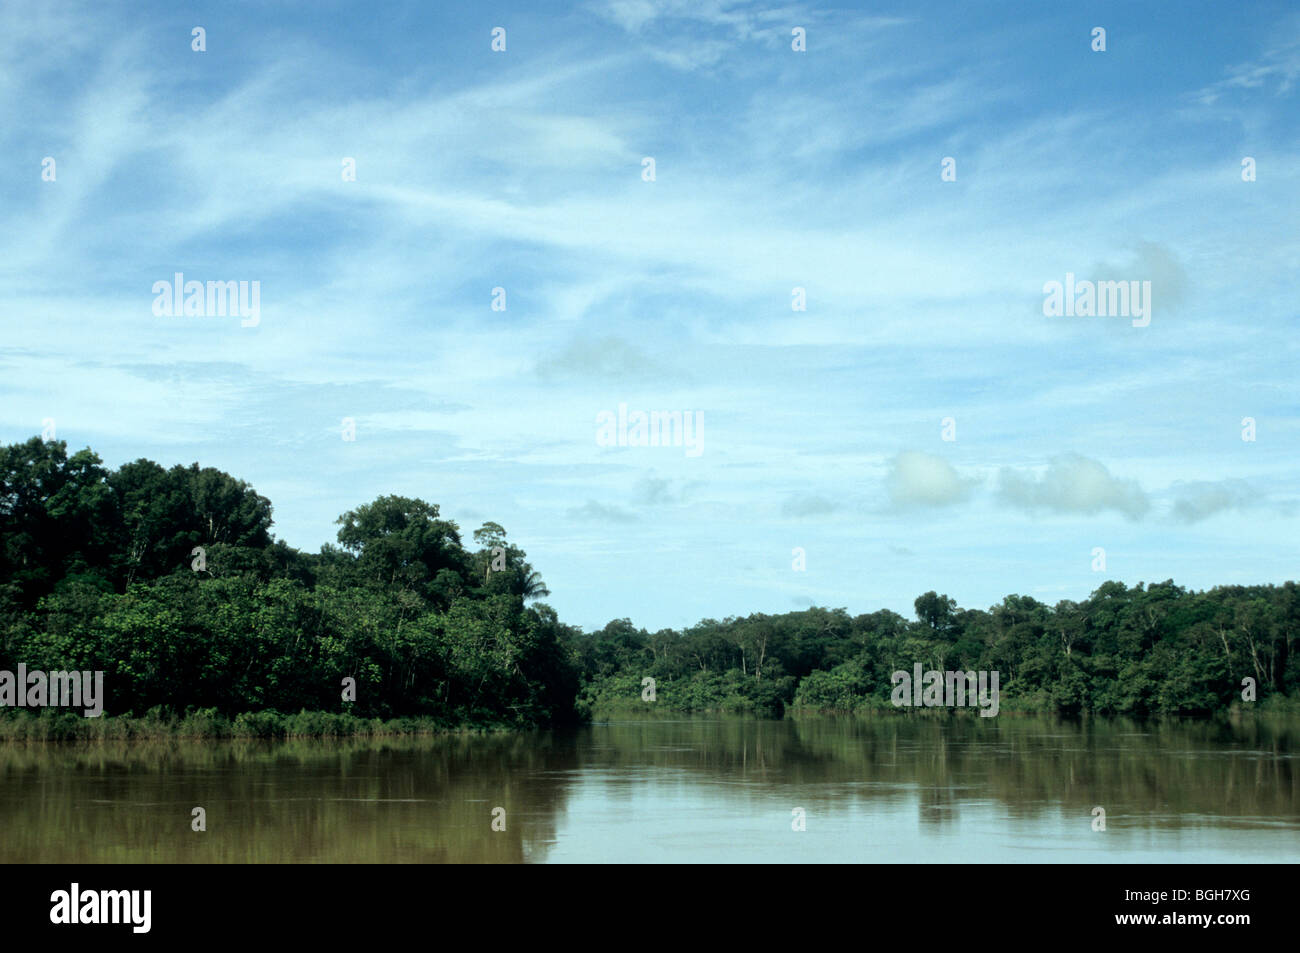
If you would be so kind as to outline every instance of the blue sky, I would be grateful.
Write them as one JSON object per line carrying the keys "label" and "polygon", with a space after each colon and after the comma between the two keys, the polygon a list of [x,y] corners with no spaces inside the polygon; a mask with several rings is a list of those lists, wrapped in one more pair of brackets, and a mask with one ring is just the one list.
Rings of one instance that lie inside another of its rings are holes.
{"label": "blue sky", "polygon": [[[0,10],[0,440],[23,441],[54,419],[57,436],[116,465],[138,458],[221,467],[273,500],[277,535],[306,550],[334,540],[338,514],[388,492],[434,501],[467,535],[485,520],[501,522],[545,577],[562,620],[590,628],[624,615],[648,629],[815,605],[904,612],[929,588],[982,608],[1015,591],[1049,602],[1083,598],[1106,578],[1207,586],[1294,579],[1297,526],[1296,272],[1300,264],[1300,15],[1291,4],[876,4],[865,6],[611,0],[576,5],[295,3],[8,5]],[[1153,319],[1043,315],[1044,284],[1065,277],[1151,281]],[[152,286],[179,271],[189,280],[260,281],[260,324],[228,316],[156,317]],[[618,408],[699,413],[703,449],[598,446],[596,416]],[[791,50],[792,28],[806,29],[807,52]],[[806,289],[807,311],[792,311],[792,288]],[[206,29],[206,52],[191,50],[193,27]],[[1095,26],[1106,28],[1106,52],[1091,50]],[[506,28],[506,51],[490,49],[495,26]],[[956,181],[940,179],[943,157],[956,160]],[[356,181],[342,181],[343,158],[356,159]],[[506,289],[506,310],[491,310],[494,287]],[[1242,440],[1242,418],[1255,418],[1256,440]]]}

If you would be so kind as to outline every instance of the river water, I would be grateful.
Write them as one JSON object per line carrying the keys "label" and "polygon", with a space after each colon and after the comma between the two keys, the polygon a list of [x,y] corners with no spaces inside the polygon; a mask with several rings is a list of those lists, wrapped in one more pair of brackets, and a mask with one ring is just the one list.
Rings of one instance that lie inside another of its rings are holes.
{"label": "river water", "polygon": [[[1058,862],[1295,862],[1300,859],[1300,719],[1205,722],[1071,721],[1003,714],[995,718],[887,714],[872,718],[808,717],[779,720],[709,717],[610,721],[564,732],[272,743],[239,741],[0,745],[0,862],[24,862]],[[195,807],[206,813],[206,831],[192,830]]]}

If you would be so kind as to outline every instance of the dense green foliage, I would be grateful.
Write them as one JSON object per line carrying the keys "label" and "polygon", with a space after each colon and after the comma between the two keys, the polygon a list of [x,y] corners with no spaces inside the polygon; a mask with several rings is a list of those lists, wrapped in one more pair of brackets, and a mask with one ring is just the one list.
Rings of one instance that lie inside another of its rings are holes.
{"label": "dense green foliage", "polygon": [[[1011,595],[989,610],[959,610],[952,599],[930,591],[915,600],[915,622],[888,610],[858,616],[821,608],[779,615],[703,621],[683,632],[666,630],[650,634],[623,619],[584,639],[579,650],[587,678],[581,702],[596,712],[652,709],[780,712],[786,708],[843,712],[890,708],[891,674],[920,662],[925,670],[999,671],[1002,710],[1115,713],[1213,713],[1241,701],[1243,678],[1255,679],[1258,702],[1276,705],[1296,696],[1300,673],[1287,664],[1300,623],[1300,587],[1291,581],[1282,586],[1232,586],[1192,593],[1170,581],[1132,587],[1113,581],[1104,583],[1084,602],[1063,601],[1052,607],[1025,596]],[[642,701],[641,678],[656,679],[655,704]]]}
{"label": "dense green foliage", "polygon": [[[149,731],[212,734],[320,734],[424,730],[461,725],[520,726],[551,724],[594,713],[714,711],[777,715],[786,710],[855,711],[890,708],[891,674],[919,663],[927,670],[999,671],[1002,709],[1135,714],[1215,712],[1240,700],[1243,677],[1256,680],[1259,703],[1284,704],[1297,696],[1297,667],[1287,664],[1300,620],[1300,592],[1295,583],[1190,592],[1169,582],[1132,587],[1107,581],[1086,602],[1048,605],[1014,594],[988,610],[959,610],[953,600],[931,591],[916,599],[914,622],[888,610],[857,616],[829,609],[703,621],[686,630],[648,633],[622,618],[589,635],[560,623],[551,607],[528,602],[550,593],[500,525],[486,522],[466,548],[457,525],[423,500],[386,495],[339,517],[338,543],[307,554],[271,537],[272,505],[243,482],[215,469],[135,461],[110,472],[89,449],[67,456],[66,444],[35,439],[0,449],[0,670],[103,670],[109,715],[152,712]],[[59,737],[80,732],[50,713],[12,721],[0,736]],[[343,679],[355,679],[356,701],[342,701]],[[641,698],[646,677],[656,681],[656,701]],[[376,719],[403,719],[396,728],[378,729]]]}
{"label": "dense green foliage", "polygon": [[[422,716],[448,723],[535,725],[573,718],[577,676],[553,610],[525,602],[547,591],[500,525],[490,522],[474,533],[477,550],[464,547],[456,523],[440,518],[437,505],[388,495],[340,516],[339,544],[308,555],[271,538],[271,503],[242,482],[212,468],[161,466],[143,459],[109,472],[89,449],[68,457],[64,443],[33,440],[0,449],[0,669],[104,671],[108,713],[212,709],[226,717],[253,711],[346,713],[363,719]],[[355,701],[343,701],[343,678],[355,678]]]}
{"label": "dense green foliage", "polygon": [[472,732],[480,735],[496,728],[513,727],[505,723],[496,726],[479,721],[472,724],[429,716],[406,717],[389,719],[364,718],[345,712],[309,711],[287,714],[271,710],[247,711],[228,717],[213,709],[192,709],[181,715],[160,706],[141,715],[86,717],[75,711],[47,708],[35,713],[19,709],[0,719],[0,741],[129,741],[232,738],[275,739],[337,737],[389,737]]}

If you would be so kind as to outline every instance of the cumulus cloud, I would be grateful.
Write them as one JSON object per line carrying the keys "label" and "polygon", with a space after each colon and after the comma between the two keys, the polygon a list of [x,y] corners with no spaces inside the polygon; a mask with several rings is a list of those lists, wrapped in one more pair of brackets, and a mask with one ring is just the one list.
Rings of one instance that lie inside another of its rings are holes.
{"label": "cumulus cloud", "polygon": [[1184,484],[1178,487],[1171,515],[1180,522],[1189,523],[1199,522],[1221,512],[1248,507],[1259,500],[1259,494],[1242,481],[1236,480]]}
{"label": "cumulus cloud", "polygon": [[962,501],[969,495],[970,481],[962,479],[951,465],[941,457],[918,451],[906,451],[895,456],[886,480],[886,486],[892,502],[898,506],[945,506]]}
{"label": "cumulus cloud", "polygon": [[1000,496],[1005,503],[1025,510],[1083,514],[1095,514],[1114,509],[1133,521],[1142,518],[1151,506],[1147,496],[1136,481],[1114,477],[1101,462],[1075,454],[1071,454],[1053,459],[1041,478],[1004,468],[1000,475]]}

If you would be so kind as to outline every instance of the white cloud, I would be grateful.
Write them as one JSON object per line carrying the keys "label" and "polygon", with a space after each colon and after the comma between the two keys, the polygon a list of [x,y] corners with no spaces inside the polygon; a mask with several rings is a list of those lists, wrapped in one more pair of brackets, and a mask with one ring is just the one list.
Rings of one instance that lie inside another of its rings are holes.
{"label": "white cloud", "polygon": [[1171,515],[1177,520],[1186,523],[1196,523],[1222,512],[1246,508],[1260,502],[1260,494],[1242,480],[1226,480],[1215,482],[1199,482],[1180,485],[1177,489]]}
{"label": "white cloud", "polygon": [[[586,623],[599,611],[662,617],[666,604],[610,568],[632,554],[669,589],[684,581],[678,612],[748,611],[806,588],[825,604],[908,606],[940,574],[980,577],[978,599],[1034,589],[1071,532],[1100,512],[1145,513],[1145,487],[1226,476],[1267,488],[1271,500],[1300,497],[1293,472],[1295,223],[1300,169],[1285,112],[1287,69],[1224,36],[1221,62],[1260,62],[1230,75],[1263,125],[1246,137],[1164,107],[1220,73],[1131,85],[1132,96],[1076,102],[1008,87],[1031,64],[1034,44],[984,41],[1040,39],[1045,24],[1000,22],[960,32],[923,20],[891,25],[854,14],[724,2],[621,3],[605,19],[536,17],[509,55],[411,60],[315,21],[273,38],[233,7],[225,31],[242,35],[240,67],[210,74],[214,54],[163,57],[170,15],[140,17],[132,34],[92,4],[72,15],[0,12],[1,147],[24,160],[0,184],[0,422],[8,440],[30,436],[51,415],[64,435],[113,459],[201,460],[273,489],[278,531],[306,548],[334,537],[333,516],[380,493],[402,491],[503,522],[537,556],[563,617]],[[1186,544],[1168,543],[1169,524],[1121,527],[1150,552],[1151,577],[1200,570],[1207,534],[1263,579],[1296,532],[1223,482],[1162,492],[1162,510],[1188,525]],[[1041,283],[1109,261],[1153,279],[1156,317],[1149,329],[1042,318]],[[593,412],[627,400],[634,406],[701,410],[709,422],[702,457],[596,445]],[[261,279],[263,324],[153,317],[150,284],[178,269],[192,277]],[[1025,509],[1077,516],[1030,527],[981,497],[927,525],[907,510],[971,499],[971,474],[1050,457],[1065,447],[1109,462],[1127,481],[1076,463],[1006,477],[1003,499]],[[860,520],[827,518],[897,446],[933,447],[963,466],[915,452],[886,462],[891,511],[862,514],[885,525],[865,551]],[[865,586],[859,574],[835,578],[829,550],[879,560],[892,540],[926,556],[893,560]],[[773,578],[717,578],[719,540],[737,565],[771,556]],[[1245,142],[1261,157],[1259,182],[1243,184],[1234,165]],[[792,545],[808,546],[816,589],[787,566]],[[958,417],[961,454],[937,442],[940,419]],[[1170,23],[1170,49],[1202,50],[1200,35]],[[1260,442],[1242,444],[1235,423],[1246,413],[1261,420]],[[790,24],[808,25],[809,53],[789,51]],[[58,156],[59,182],[40,183],[38,160]],[[658,157],[658,182],[640,181],[640,156]],[[489,311],[489,289],[508,287],[509,311]],[[958,158],[958,181],[939,181],[940,156]],[[358,158],[358,181],[340,181],[340,157]],[[953,65],[956,47],[1002,51]],[[807,288],[809,311],[790,312],[793,285]],[[339,439],[340,417],[358,419],[358,441]],[[685,72],[666,80],[659,62],[671,57]],[[1160,315],[1183,294],[1176,325]]]}
{"label": "white cloud", "polygon": [[970,495],[971,481],[961,478],[951,464],[941,457],[918,451],[907,451],[896,455],[885,482],[891,501],[898,506],[946,506],[962,501]]}
{"label": "white cloud", "polygon": [[1101,462],[1071,453],[1053,460],[1039,478],[1004,467],[1000,475],[1000,495],[1004,502],[1024,510],[1090,515],[1113,509],[1133,520],[1140,519],[1148,511],[1150,504],[1146,494],[1136,481],[1114,477]]}
{"label": "white cloud", "polygon": [[1227,77],[1200,90],[1195,96],[1198,101],[1206,105],[1214,104],[1230,90],[1248,90],[1271,88],[1277,96],[1290,93],[1300,76],[1300,21],[1300,17],[1293,16],[1288,24],[1280,29],[1284,38],[1263,52],[1257,59],[1233,65],[1226,70]]}

